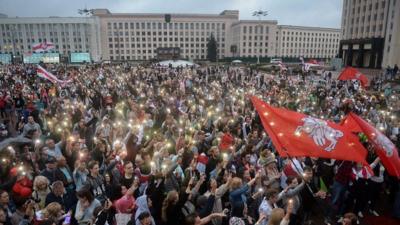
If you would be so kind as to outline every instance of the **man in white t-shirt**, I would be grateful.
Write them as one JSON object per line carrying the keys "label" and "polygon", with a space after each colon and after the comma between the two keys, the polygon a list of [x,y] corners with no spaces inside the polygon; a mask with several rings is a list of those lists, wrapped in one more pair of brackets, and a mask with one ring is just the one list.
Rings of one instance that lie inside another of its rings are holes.
{"label": "man in white t-shirt", "polygon": [[276,202],[280,201],[279,200],[278,195],[279,194],[277,190],[273,189],[268,189],[266,192],[265,197],[259,207],[259,213],[265,215],[265,219],[261,222],[261,225],[265,225],[268,224],[269,216],[270,216],[273,209],[276,208],[277,208]]}

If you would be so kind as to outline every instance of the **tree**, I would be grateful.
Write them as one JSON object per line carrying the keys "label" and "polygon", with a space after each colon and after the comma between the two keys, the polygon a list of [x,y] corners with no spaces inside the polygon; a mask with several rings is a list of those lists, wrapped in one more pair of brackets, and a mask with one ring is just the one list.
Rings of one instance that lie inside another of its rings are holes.
{"label": "tree", "polygon": [[230,50],[233,55],[235,56],[235,55],[237,51],[237,45],[231,45],[231,46]]}
{"label": "tree", "polygon": [[207,44],[207,59],[211,61],[212,62],[216,62],[217,58],[217,43],[215,39],[213,34],[212,33]]}

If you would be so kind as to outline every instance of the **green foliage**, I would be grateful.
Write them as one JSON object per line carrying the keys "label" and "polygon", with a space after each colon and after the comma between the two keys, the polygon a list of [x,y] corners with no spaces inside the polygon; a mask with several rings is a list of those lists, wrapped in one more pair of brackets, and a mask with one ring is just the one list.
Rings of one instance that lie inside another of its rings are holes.
{"label": "green foliage", "polygon": [[207,59],[212,62],[216,62],[217,60],[217,42],[214,36],[212,34],[207,44]]}

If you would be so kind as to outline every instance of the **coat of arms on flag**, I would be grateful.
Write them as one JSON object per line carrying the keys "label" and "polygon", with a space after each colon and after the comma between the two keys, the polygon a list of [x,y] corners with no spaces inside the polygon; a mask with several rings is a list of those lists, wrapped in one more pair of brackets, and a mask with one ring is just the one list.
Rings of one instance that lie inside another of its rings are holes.
{"label": "coat of arms on flag", "polygon": [[337,143],[339,138],[343,137],[343,132],[340,131],[333,128],[328,125],[326,121],[325,121],[308,116],[309,117],[302,118],[303,124],[303,125],[297,127],[297,128],[294,134],[299,135],[301,131],[303,131],[309,135],[313,140],[315,144],[322,147],[326,144],[327,140],[331,142],[330,143],[326,148],[325,146],[324,150],[329,151],[331,151],[335,149]]}

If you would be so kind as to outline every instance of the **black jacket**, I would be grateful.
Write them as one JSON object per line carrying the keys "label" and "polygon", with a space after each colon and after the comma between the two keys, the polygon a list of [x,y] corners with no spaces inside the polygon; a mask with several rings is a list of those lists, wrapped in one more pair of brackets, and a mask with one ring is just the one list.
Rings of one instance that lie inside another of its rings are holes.
{"label": "black jacket", "polygon": [[67,180],[62,172],[57,168],[57,169],[50,171],[46,169],[44,169],[41,173],[41,175],[46,177],[50,182],[50,184],[54,183],[56,181],[62,181],[64,185],[65,186],[69,185],[68,184]]}
{"label": "black jacket", "polygon": [[72,209],[73,209],[77,202],[77,200],[75,196],[75,194],[65,194],[61,196],[57,196],[52,192],[50,192],[46,197],[45,204],[46,206],[51,203],[53,202],[57,202],[58,203],[63,207],[65,212],[67,212]]}

